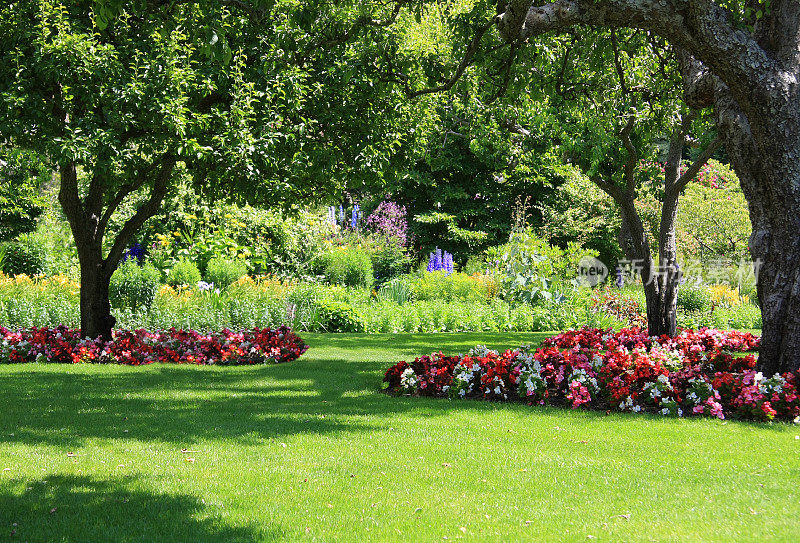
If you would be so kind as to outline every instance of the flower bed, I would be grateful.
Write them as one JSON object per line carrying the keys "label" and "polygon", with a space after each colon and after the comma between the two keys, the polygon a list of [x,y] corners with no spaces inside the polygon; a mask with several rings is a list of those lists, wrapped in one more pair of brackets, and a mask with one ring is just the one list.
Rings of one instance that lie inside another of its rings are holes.
{"label": "flower bed", "polygon": [[35,328],[13,331],[0,326],[0,364],[13,363],[108,363],[130,365],[142,365],[156,363],[194,364],[209,365],[245,365],[288,362],[296,359],[309,348],[292,330],[286,327],[275,329],[255,329],[237,332],[227,330],[217,333],[204,334],[191,330],[186,331],[173,329],[153,332],[144,330],[116,331],[112,341],[94,340],[80,337],[80,331],[62,326],[54,328]]}
{"label": "flower bed", "polygon": [[759,338],[749,333],[708,329],[682,331],[677,337],[649,337],[637,327],[618,331],[585,328],[559,334],[544,341],[541,347],[535,350],[525,347],[500,353],[479,345],[466,355],[446,356],[441,353],[420,357],[411,362],[402,361],[389,368],[383,377],[390,391],[414,395],[481,399],[502,401],[516,399],[532,404],[549,404],[605,410],[658,413],[672,416],[703,415],[759,420],[797,420],[800,415],[800,372],[792,372],[767,378],[755,370]]}

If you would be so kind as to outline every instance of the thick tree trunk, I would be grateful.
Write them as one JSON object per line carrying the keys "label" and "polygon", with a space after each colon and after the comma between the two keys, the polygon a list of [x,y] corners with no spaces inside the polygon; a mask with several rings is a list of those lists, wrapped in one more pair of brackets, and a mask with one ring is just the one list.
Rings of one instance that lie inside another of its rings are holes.
{"label": "thick tree trunk", "polygon": [[753,127],[740,115],[732,119],[723,115],[736,111],[731,103],[720,100],[721,123],[726,135],[726,147],[736,170],[749,205],[753,230],[749,243],[757,274],[758,299],[761,308],[763,333],[759,355],[760,370],[766,374],[800,369],[800,99],[795,98],[791,111],[777,116],[769,123]]}
{"label": "thick tree trunk", "polygon": [[81,310],[81,333],[83,337],[111,339],[115,320],[111,313],[109,294],[110,279],[121,259],[126,246],[145,222],[156,214],[165,196],[176,160],[170,153],[165,153],[153,164],[153,168],[160,166],[155,176],[149,198],[124,225],[117,235],[107,256],[103,258],[103,241],[108,223],[112,215],[127,196],[143,186],[151,169],[147,170],[132,182],[125,185],[113,196],[109,205],[103,210],[105,190],[103,177],[94,177],[89,184],[88,193],[84,201],[80,199],[76,163],[67,163],[60,166],[61,187],[59,193],[59,200],[70,225],[77,249],[81,270],[80,306]]}
{"label": "thick tree trunk", "polygon": [[[626,258],[640,267],[645,301],[647,308],[647,333],[653,336],[669,335],[674,336],[678,330],[675,315],[677,309],[678,279],[673,267],[666,269],[657,269],[652,257],[644,226],[633,205],[633,199],[631,195],[630,204],[620,205],[622,216],[622,225],[620,231],[619,241]],[[675,242],[674,221],[665,223],[670,231],[665,234],[662,226],[662,238],[672,239],[672,261],[674,266]],[[662,258],[667,258],[663,243],[660,243],[659,252]],[[674,215],[675,211],[667,210],[668,215]]]}
{"label": "thick tree trunk", "polygon": [[[645,295],[648,324],[648,334],[652,336],[658,336],[666,334],[673,337],[676,333],[677,274],[673,273],[663,273],[663,270],[657,270],[652,258],[643,225],[631,201],[631,205],[621,205],[622,217],[622,224],[619,238],[620,244],[627,258],[641,267],[640,271]],[[673,247],[674,249],[674,226],[672,230]]]}
{"label": "thick tree trunk", "polygon": [[725,85],[716,80],[713,98],[717,126],[748,203],[752,228],[749,246],[755,266],[759,304],[762,312],[762,340],[759,352],[759,368],[766,374],[800,369],[800,93],[784,93],[781,107],[773,107],[771,113],[749,119]]}
{"label": "thick tree trunk", "polygon": [[111,308],[109,298],[109,290],[110,276],[103,271],[103,263],[98,253],[97,258],[87,257],[88,262],[81,261],[81,280],[80,297],[81,319],[81,333],[82,337],[96,338],[101,337],[106,340],[111,340],[112,332],[116,320],[111,314]]}

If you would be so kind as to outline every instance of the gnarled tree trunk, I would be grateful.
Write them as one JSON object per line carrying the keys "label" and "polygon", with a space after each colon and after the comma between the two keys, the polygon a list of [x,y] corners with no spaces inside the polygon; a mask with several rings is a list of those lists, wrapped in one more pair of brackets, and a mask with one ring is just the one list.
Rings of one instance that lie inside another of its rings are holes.
{"label": "gnarled tree trunk", "polygon": [[731,98],[718,90],[719,116],[726,142],[726,148],[738,175],[748,203],[753,231],[749,241],[749,247],[755,263],[758,297],[762,315],[762,338],[759,353],[760,369],[768,375],[800,368],[800,98],[787,103],[787,112],[778,113],[762,125],[753,127],[737,109]]}

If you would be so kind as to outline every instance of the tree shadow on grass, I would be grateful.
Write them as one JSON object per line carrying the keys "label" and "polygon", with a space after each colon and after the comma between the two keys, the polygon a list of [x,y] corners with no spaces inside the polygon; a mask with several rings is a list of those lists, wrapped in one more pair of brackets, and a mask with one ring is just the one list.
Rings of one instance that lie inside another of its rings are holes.
{"label": "tree shadow on grass", "polygon": [[[32,367],[0,372],[0,443],[54,446],[74,451],[91,439],[133,440],[159,442],[180,449],[202,440],[229,439],[247,445],[292,435],[313,434],[367,433],[384,430],[388,421],[400,415],[411,417],[449,416],[454,411],[484,413],[498,409],[519,411],[520,416],[546,417],[561,421],[603,417],[603,412],[573,412],[561,409],[533,410],[521,403],[498,403],[393,397],[378,393],[383,371],[391,362],[409,357],[403,353],[420,354],[442,344],[440,337],[410,336],[390,338],[329,335],[311,338],[312,350],[304,357],[289,364],[241,368],[164,366],[141,368],[115,367]],[[472,342],[473,335],[452,334],[450,353]],[[486,337],[490,346],[502,345],[498,337]],[[505,342],[519,341],[520,335],[508,335]]]}
{"label": "tree shadow on grass", "polygon": [[239,526],[229,526],[206,512],[207,507],[200,499],[190,495],[170,494],[157,494],[143,489],[135,478],[101,480],[85,476],[56,475],[38,480],[17,479],[0,483],[0,541],[81,541],[152,542],[158,541],[181,542],[277,540],[283,538],[280,529],[272,528],[266,530]]}
{"label": "tree shadow on grass", "polygon": [[467,333],[393,334],[302,334],[312,347],[318,344],[327,347],[347,349],[375,349],[382,350],[391,349],[407,356],[429,354],[433,351],[441,351],[447,354],[463,353],[478,344],[485,344],[494,349],[516,348],[523,344],[538,345],[546,338],[556,334],[555,332],[506,333],[499,332],[471,332]]}
{"label": "tree shadow on grass", "polygon": [[[30,366],[17,370],[0,372],[0,414],[0,442],[55,446],[74,451],[88,439],[128,439],[163,442],[181,448],[203,439],[235,439],[247,444],[288,435],[375,431],[384,428],[381,420],[405,413],[427,417],[434,413],[444,416],[452,410],[491,410],[497,407],[476,402],[429,401],[390,397],[379,393],[383,371],[394,361],[431,351],[433,347],[455,352],[475,343],[480,334],[440,334],[432,338],[424,335],[386,336],[317,335],[311,338],[312,350],[296,362],[274,366],[236,367],[153,366],[149,367],[88,367]],[[508,343],[519,343],[520,335],[497,334]]]}

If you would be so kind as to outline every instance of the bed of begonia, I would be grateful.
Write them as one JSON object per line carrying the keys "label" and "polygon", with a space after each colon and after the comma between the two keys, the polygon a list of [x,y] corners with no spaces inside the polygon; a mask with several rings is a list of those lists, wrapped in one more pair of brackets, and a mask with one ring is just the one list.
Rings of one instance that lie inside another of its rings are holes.
{"label": "bed of begonia", "polygon": [[35,328],[13,331],[0,326],[0,364],[31,363],[106,363],[130,365],[143,365],[155,363],[193,364],[206,365],[246,365],[288,362],[296,359],[308,349],[300,337],[287,327],[275,329],[255,329],[236,332],[225,330],[215,333],[201,333],[196,331],[172,329],[152,332],[144,330],[115,331],[112,341],[82,338],[80,331],[62,326],[54,328]]}
{"label": "bed of begonia", "polygon": [[674,416],[705,415],[722,418],[800,421],[800,372],[764,376],[756,370],[756,355],[760,338],[749,333],[708,329],[682,331],[677,337],[648,337],[646,331],[634,328],[619,331],[584,328],[559,334],[544,341],[540,348],[534,349],[525,346],[500,353],[479,345],[465,355],[446,356],[441,353],[420,357],[411,362],[402,361],[389,368],[383,377],[390,391],[413,395],[505,401],[516,399],[532,404],[546,404],[614,411],[648,412]]}

